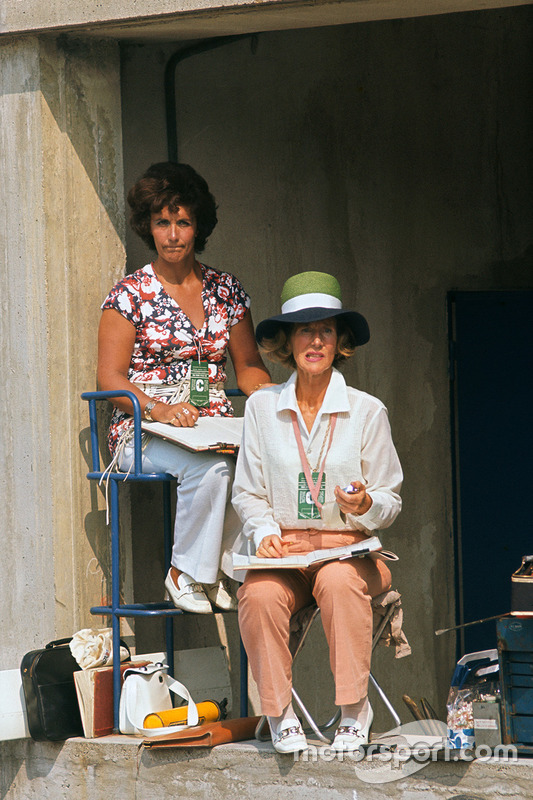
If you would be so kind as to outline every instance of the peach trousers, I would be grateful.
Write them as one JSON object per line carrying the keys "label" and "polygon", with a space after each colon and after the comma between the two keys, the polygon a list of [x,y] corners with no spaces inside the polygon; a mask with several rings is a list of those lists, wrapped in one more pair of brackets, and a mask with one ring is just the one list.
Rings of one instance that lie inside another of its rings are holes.
{"label": "peach trousers", "polygon": [[[318,605],[330,653],[330,664],[335,682],[335,701],[337,705],[353,704],[366,696],[370,669],[372,634],[372,617],[371,598],[390,588],[391,573],[383,561],[366,557],[323,562],[304,569],[263,569],[247,572],[245,580],[238,592],[238,611],[240,631],[261,700],[263,714],[278,717],[291,700],[292,678],[292,660],[289,648],[289,630],[291,616],[315,600]],[[354,536],[337,532],[283,531],[283,539],[290,542],[289,554],[344,545],[354,541]]]}

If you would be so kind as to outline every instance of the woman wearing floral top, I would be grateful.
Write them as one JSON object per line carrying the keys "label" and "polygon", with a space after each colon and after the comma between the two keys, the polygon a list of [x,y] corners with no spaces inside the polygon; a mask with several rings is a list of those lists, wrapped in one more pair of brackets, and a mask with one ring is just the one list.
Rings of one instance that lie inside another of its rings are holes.
{"label": "woman wearing floral top", "polygon": [[[271,380],[257,350],[249,308],[250,299],[235,276],[207,267],[196,260],[217,222],[215,202],[205,181],[190,166],[168,162],[151,166],[128,194],[132,228],[157,255],[157,259],[117,283],[104,302],[99,331],[98,382],[102,390],[130,390],[138,397],[144,418],[187,428],[194,425],[199,415],[233,415],[233,410],[223,390],[227,352],[231,356],[239,388],[247,395]],[[167,472],[175,476],[179,482],[172,563],[164,584],[176,607],[200,613],[212,612],[212,604],[222,609],[233,609],[237,603],[219,568],[221,545],[239,529],[229,502],[234,471],[233,460],[215,454],[191,453],[156,437],[149,437],[143,451],[143,469],[147,472]],[[120,469],[127,470],[133,462],[132,429],[132,405],[128,399],[116,399],[109,434],[109,447]],[[201,400],[190,401],[191,368],[205,370],[209,379],[209,390]]]}

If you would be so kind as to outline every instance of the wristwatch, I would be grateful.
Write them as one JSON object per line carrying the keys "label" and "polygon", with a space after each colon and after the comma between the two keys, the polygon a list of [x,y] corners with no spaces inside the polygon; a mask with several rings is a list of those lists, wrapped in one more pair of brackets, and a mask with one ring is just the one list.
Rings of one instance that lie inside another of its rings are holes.
{"label": "wristwatch", "polygon": [[144,409],[143,416],[144,419],[150,421],[154,421],[151,415],[151,413],[158,401],[152,400],[146,404],[146,405]]}

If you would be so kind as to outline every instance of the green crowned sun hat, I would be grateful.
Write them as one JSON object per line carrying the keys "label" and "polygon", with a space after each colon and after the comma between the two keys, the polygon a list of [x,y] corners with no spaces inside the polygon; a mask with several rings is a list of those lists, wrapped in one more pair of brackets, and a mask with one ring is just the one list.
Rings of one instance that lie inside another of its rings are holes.
{"label": "green crowned sun hat", "polygon": [[266,339],[274,338],[280,328],[288,324],[310,322],[331,318],[342,317],[352,331],[356,345],[362,345],[369,341],[370,336],[368,324],[364,316],[354,311],[343,309],[339,281],[330,274],[314,271],[307,271],[292,276],[285,282],[281,295],[281,314],[264,320],[257,325],[256,338],[259,343]]}

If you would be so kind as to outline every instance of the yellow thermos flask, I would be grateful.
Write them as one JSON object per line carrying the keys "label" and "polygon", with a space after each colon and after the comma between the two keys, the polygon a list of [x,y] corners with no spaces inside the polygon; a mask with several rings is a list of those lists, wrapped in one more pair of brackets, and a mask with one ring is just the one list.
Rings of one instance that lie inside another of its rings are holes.
{"label": "yellow thermos flask", "polygon": [[[184,725],[187,721],[187,705],[181,707],[148,714],[144,720],[144,728],[157,728]],[[196,704],[199,718],[198,725],[210,722],[215,722],[222,718],[222,711],[221,706],[215,701],[207,700]]]}

